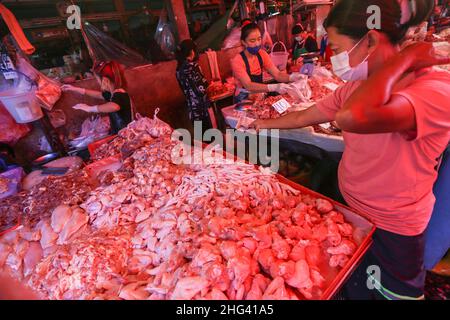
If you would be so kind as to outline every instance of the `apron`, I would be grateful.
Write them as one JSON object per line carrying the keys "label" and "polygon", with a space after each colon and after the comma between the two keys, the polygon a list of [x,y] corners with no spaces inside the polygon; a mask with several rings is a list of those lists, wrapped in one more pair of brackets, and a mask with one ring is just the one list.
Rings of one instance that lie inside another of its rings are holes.
{"label": "apron", "polygon": [[[252,75],[251,72],[250,65],[246,55],[244,51],[243,50],[240,54],[245,64],[247,73],[249,76],[252,82],[259,83],[263,83],[263,67],[264,65],[263,60],[260,54],[258,52],[256,55],[260,64],[261,72],[259,75]],[[238,103],[248,99],[249,95],[249,92],[245,90],[244,92],[242,89],[238,95],[234,97],[234,103]]]}

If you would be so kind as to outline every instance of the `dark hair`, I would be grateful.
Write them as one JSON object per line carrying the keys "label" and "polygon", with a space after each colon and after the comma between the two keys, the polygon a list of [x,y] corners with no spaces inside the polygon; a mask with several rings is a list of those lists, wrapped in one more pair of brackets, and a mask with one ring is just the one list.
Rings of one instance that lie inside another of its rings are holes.
{"label": "dark hair", "polygon": [[304,29],[302,25],[300,24],[295,25],[292,29],[292,35],[300,34],[300,33],[304,32]]}
{"label": "dark hair", "polygon": [[260,31],[260,33],[262,33],[260,28],[259,27],[256,23],[252,23],[245,25],[241,30],[241,40],[244,41],[245,41],[250,34],[252,32],[256,30]]}
{"label": "dark hair", "polygon": [[324,23],[325,28],[333,27],[337,28],[338,33],[349,36],[356,40],[361,39],[369,30],[367,26],[367,20],[372,13],[367,13],[368,6],[377,5],[381,10],[381,28],[379,31],[385,33],[393,44],[399,43],[404,37],[409,27],[417,25],[426,20],[434,10],[434,0],[410,0],[416,9],[413,13],[409,21],[403,24],[400,23],[402,15],[401,8],[398,0],[339,0],[331,10]]}
{"label": "dark hair", "polygon": [[190,55],[193,50],[196,55],[198,54],[197,49],[197,47],[195,43],[192,39],[186,39],[181,42],[177,48],[176,53],[175,53],[178,64],[177,69],[181,67],[181,66],[186,60],[189,55],[190,57]]}

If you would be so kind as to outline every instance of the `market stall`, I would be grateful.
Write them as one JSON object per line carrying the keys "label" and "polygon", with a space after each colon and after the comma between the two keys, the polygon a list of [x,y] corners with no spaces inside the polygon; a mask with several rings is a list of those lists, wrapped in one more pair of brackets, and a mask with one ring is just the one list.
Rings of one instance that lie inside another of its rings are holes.
{"label": "market stall", "polygon": [[[62,177],[49,177],[26,192],[22,192],[1,202],[0,268],[29,286],[43,298],[60,299],[260,299],[330,299],[369,247],[374,227],[370,222],[354,211],[258,167],[239,160],[227,162],[224,155],[219,153],[213,159],[206,157],[204,163],[174,165],[171,161],[171,151],[178,143],[170,140],[171,128],[158,119],[141,118],[119,133],[118,137],[93,152],[93,159],[102,159]],[[194,149],[193,158],[199,152]]]}
{"label": "market stall", "polygon": [[[313,77],[300,80],[294,88],[294,92],[279,96],[273,96],[265,98],[256,98],[258,101],[249,101],[248,103],[240,105],[233,105],[222,109],[223,116],[228,126],[232,128],[244,130],[252,122],[257,119],[277,118],[290,112],[304,110],[333,92],[342,83],[336,79],[323,67],[317,67]],[[296,129],[284,130],[280,130],[279,137],[282,139],[294,141],[315,146],[327,152],[334,153],[342,153],[344,149],[344,142],[340,130],[330,123],[320,125]],[[281,100],[282,99],[288,102],[289,109],[277,111],[275,104]],[[249,133],[257,133],[253,130],[245,130]]]}

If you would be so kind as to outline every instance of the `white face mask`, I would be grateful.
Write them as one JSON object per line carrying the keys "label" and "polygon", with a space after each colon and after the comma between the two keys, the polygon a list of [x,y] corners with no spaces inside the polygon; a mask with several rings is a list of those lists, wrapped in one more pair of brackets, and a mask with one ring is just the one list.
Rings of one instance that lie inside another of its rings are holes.
{"label": "white face mask", "polygon": [[301,37],[295,37],[295,40],[300,43],[304,42],[303,41],[303,38]]}
{"label": "white face mask", "polygon": [[343,80],[350,81],[367,80],[368,76],[368,61],[369,53],[367,56],[360,64],[352,68],[350,65],[350,60],[349,55],[361,42],[365,37],[364,37],[349,51],[345,51],[339,54],[335,55],[331,57],[331,61],[334,73]]}

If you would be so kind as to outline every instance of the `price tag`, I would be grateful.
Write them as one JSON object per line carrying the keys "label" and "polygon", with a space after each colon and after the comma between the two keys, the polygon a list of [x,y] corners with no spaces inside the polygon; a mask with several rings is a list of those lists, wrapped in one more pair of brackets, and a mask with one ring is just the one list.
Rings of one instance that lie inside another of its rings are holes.
{"label": "price tag", "polygon": [[283,98],[273,104],[272,105],[277,112],[281,114],[283,113],[290,108],[291,108],[291,106],[288,101],[287,101]]}
{"label": "price tag", "polygon": [[14,71],[15,69],[13,64],[11,60],[8,55],[3,54],[2,57],[2,68],[3,72],[2,72],[6,80],[9,80],[18,78],[18,76],[16,72]]}
{"label": "price tag", "polygon": [[324,86],[325,87],[333,91],[334,91],[340,86],[334,83],[325,83]]}

